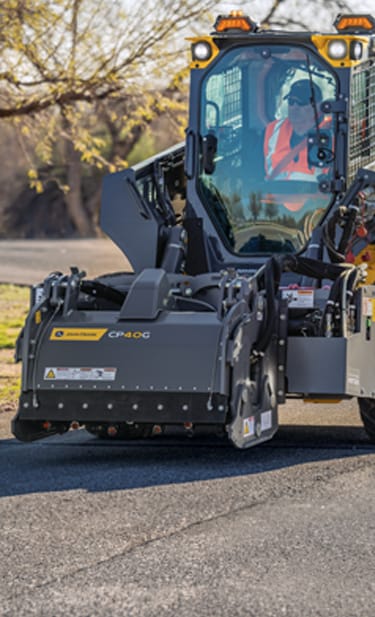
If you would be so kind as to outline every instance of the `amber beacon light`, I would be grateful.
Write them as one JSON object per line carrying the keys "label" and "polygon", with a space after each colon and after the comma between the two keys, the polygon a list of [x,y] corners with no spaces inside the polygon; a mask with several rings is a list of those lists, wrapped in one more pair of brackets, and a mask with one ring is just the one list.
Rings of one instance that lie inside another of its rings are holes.
{"label": "amber beacon light", "polygon": [[242,11],[231,11],[228,16],[219,15],[215,23],[214,28],[217,33],[221,33],[235,30],[245,32],[255,32],[258,28],[258,24],[251,19],[250,17],[243,15]]}
{"label": "amber beacon light", "polygon": [[354,15],[356,14],[349,15],[339,14],[335,20],[334,25],[338,32],[343,33],[366,33],[368,34],[375,33],[375,22],[374,18],[370,15],[360,14]]}

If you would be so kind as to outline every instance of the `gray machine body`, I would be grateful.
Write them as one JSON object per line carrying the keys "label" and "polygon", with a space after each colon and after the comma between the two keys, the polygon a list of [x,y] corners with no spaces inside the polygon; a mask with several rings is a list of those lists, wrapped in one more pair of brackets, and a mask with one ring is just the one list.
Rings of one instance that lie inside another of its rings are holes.
{"label": "gray machine body", "polygon": [[[101,226],[129,256],[135,272],[104,277],[85,283],[84,274],[73,268],[70,276],[53,273],[33,290],[30,311],[17,346],[17,359],[22,360],[22,389],[18,413],[13,422],[13,433],[22,440],[32,440],[67,430],[71,424],[102,427],[114,425],[209,425],[222,427],[235,447],[246,448],[271,438],[278,428],[278,406],[289,397],[332,399],[352,397],[374,398],[373,361],[375,354],[375,286],[357,287],[350,302],[342,291],[333,313],[336,330],[323,336],[302,327],[298,336],[291,335],[289,329],[289,306],[275,283],[280,274],[273,258],[254,271],[231,266],[219,271],[184,274],[186,230],[173,219],[174,215],[167,198],[154,208],[146,196],[150,194],[148,175],[138,177],[131,171],[111,175],[106,181]],[[313,324],[314,314],[318,314],[323,329],[330,291],[315,284],[313,304],[305,313],[307,326]],[[197,226],[189,226],[199,251],[207,240]],[[289,265],[297,261],[299,257],[290,256]],[[339,266],[336,277],[346,275]],[[315,261],[315,267],[321,270],[321,261]],[[302,271],[307,264],[300,259]]]}
{"label": "gray machine body", "polygon": [[309,397],[313,395],[330,397],[346,396],[375,398],[375,384],[373,366],[373,359],[375,355],[375,313],[373,314],[373,302],[375,302],[375,286],[364,286],[360,291],[358,313],[358,331],[344,337],[288,337],[287,368],[288,390],[293,393]]}

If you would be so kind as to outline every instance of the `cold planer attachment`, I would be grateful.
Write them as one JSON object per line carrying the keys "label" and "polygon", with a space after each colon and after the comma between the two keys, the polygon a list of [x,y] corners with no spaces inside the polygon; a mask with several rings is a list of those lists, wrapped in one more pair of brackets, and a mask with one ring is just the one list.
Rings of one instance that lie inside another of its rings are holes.
{"label": "cold planer attachment", "polygon": [[234,271],[188,276],[168,273],[160,268],[145,269],[137,276],[128,274],[115,276],[117,291],[101,282],[85,282],[77,269],[69,276],[53,274],[32,291],[32,307],[18,345],[18,358],[23,360],[22,390],[19,411],[13,422],[13,432],[19,440],[29,441],[68,430],[71,425],[84,425],[92,432],[100,435],[109,427],[113,427],[123,435],[130,435],[135,425],[137,436],[148,435],[154,425],[209,426],[213,429],[225,429],[234,446],[245,448],[271,438],[278,427],[277,406],[284,398],[284,373],[276,367],[285,366],[286,312],[277,299],[274,273],[269,265],[252,277],[240,276]]}
{"label": "cold planer attachment", "polygon": [[[368,408],[374,398],[371,357],[375,354],[375,285],[364,285],[366,267],[343,262],[325,263],[307,257],[289,254],[271,258],[253,275],[241,275],[235,269],[192,276],[167,272],[160,268],[145,268],[139,275],[119,274],[88,282],[76,268],[68,277],[55,272],[32,291],[31,309],[17,346],[17,358],[23,362],[20,407],[12,425],[14,435],[20,440],[30,441],[81,426],[99,437],[145,437],[172,425],[225,433],[237,448],[247,448],[272,438],[278,427],[278,404],[285,402],[286,395],[317,399],[359,397],[364,409],[362,417],[373,417]],[[315,289],[313,308],[293,309],[288,302],[289,290],[278,286],[288,271],[303,277],[332,283]],[[341,225],[352,224],[349,210],[343,206]]]}

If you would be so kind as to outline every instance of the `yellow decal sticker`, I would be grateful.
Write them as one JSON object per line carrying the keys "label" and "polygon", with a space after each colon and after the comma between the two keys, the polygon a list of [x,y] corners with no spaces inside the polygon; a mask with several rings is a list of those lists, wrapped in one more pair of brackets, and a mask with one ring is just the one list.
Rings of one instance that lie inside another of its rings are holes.
{"label": "yellow decal sticker", "polygon": [[52,369],[48,369],[46,372],[45,380],[46,379],[55,379],[56,377],[55,371]]}
{"label": "yellow decal sticker", "polygon": [[254,435],[255,433],[255,420],[254,416],[250,416],[252,417],[245,418],[243,421],[243,436],[245,437],[249,437]]}
{"label": "yellow decal sticker", "polygon": [[99,341],[104,335],[107,331],[107,328],[53,328],[50,336],[50,340],[57,341]]}

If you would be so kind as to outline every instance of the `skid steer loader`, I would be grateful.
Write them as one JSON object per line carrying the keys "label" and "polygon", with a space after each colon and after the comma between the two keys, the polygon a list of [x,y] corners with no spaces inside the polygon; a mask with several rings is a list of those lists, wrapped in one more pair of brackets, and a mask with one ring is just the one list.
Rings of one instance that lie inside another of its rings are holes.
{"label": "skid steer loader", "polygon": [[[30,311],[17,344],[16,359],[22,361],[22,388],[18,412],[11,424],[14,436],[28,442],[81,426],[101,438],[146,438],[172,426],[223,433],[237,448],[247,448],[272,438],[278,427],[278,406],[291,397],[324,402],[356,397],[368,436],[375,441],[375,20],[369,15],[339,15],[332,34],[264,30],[239,11],[217,17],[212,35],[192,38],[190,113],[185,142],[129,170],[111,174],[104,179],[100,226],[129,259],[134,271],[107,274],[90,281],[76,266],[67,274],[54,272],[32,289]],[[299,89],[301,80],[309,89],[306,111],[314,120],[303,140],[307,173],[288,172],[281,159],[277,172],[269,172],[265,134],[270,123],[281,124],[288,114],[289,93]]]}

